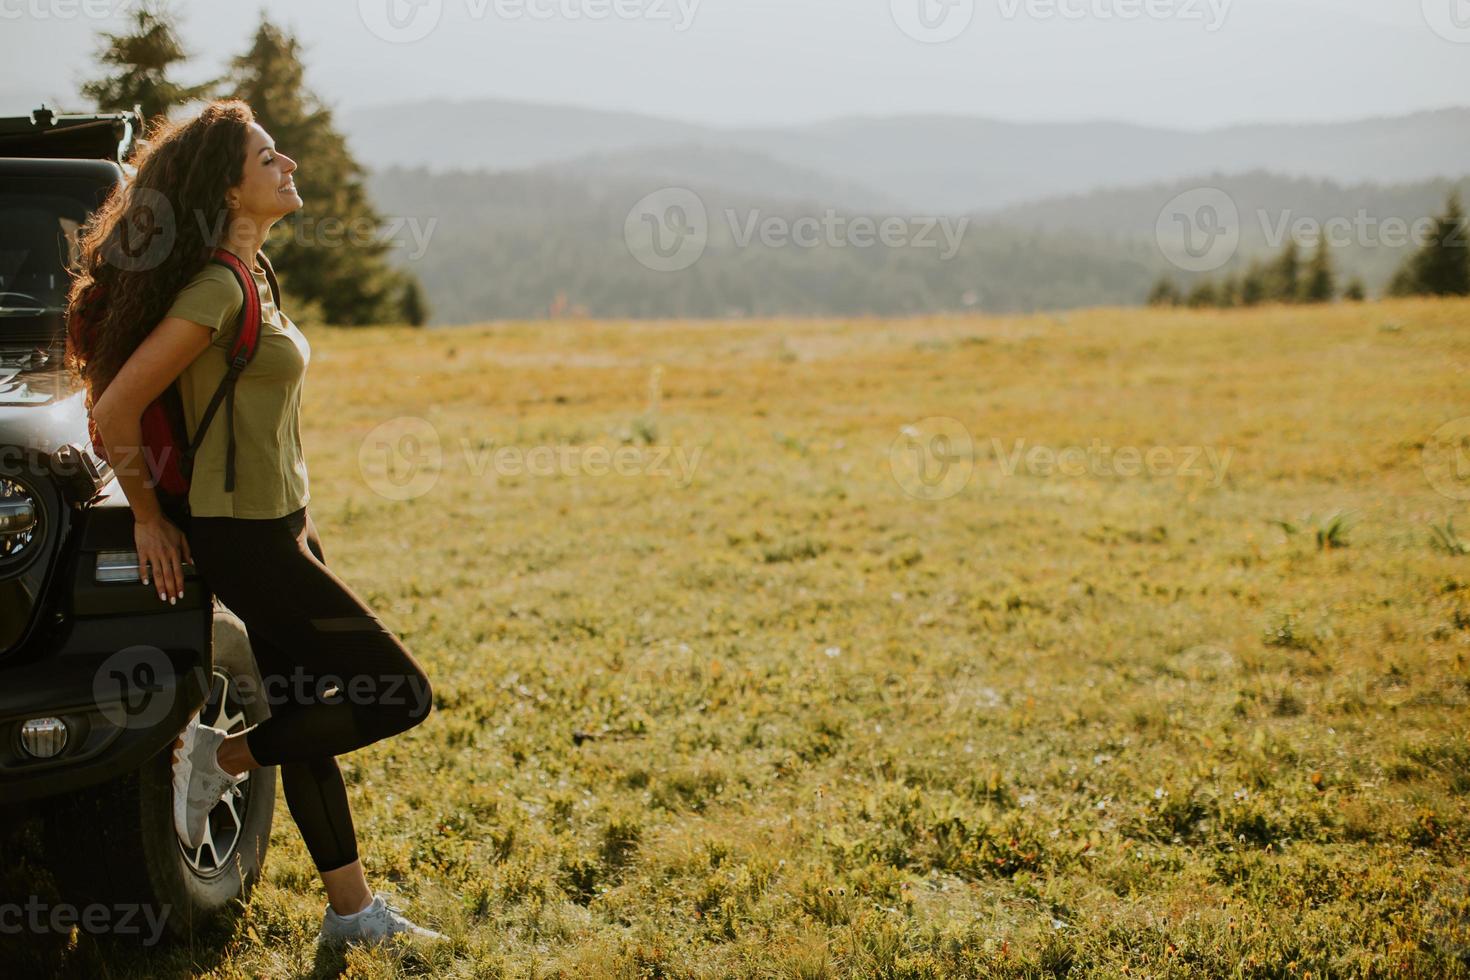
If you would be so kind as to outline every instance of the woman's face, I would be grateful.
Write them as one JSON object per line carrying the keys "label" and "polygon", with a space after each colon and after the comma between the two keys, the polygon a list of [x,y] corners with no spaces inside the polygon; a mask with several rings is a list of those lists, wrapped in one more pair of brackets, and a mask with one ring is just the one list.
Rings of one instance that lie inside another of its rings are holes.
{"label": "woman's face", "polygon": [[297,162],[274,149],[274,141],[258,123],[251,122],[248,129],[242,180],[226,195],[233,213],[267,224],[304,206],[304,201],[296,190],[292,174],[297,168]]}

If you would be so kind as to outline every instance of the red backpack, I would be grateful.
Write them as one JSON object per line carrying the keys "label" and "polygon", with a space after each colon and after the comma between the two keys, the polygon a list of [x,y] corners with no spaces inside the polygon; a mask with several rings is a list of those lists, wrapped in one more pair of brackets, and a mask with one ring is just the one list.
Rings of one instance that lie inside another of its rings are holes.
{"label": "red backpack", "polygon": [[[243,291],[244,303],[237,321],[238,327],[228,355],[229,365],[191,439],[188,435],[177,379],[146,407],[141,417],[141,451],[152,478],[149,484],[163,496],[179,501],[187,501],[194,457],[221,402],[225,404],[229,433],[224,484],[225,492],[233,492],[235,479],[234,390],[239,376],[255,355],[261,335],[262,315],[260,297],[251,271],[239,257],[221,247],[213,251],[210,262],[229,267]],[[95,285],[80,305],[79,314],[69,325],[69,341],[83,350],[89,350],[95,329],[95,318],[91,314],[105,302],[105,287]],[[263,252],[256,255],[265,272],[277,309],[280,303],[279,290],[273,269]],[[94,453],[111,463],[91,415],[87,424]]]}

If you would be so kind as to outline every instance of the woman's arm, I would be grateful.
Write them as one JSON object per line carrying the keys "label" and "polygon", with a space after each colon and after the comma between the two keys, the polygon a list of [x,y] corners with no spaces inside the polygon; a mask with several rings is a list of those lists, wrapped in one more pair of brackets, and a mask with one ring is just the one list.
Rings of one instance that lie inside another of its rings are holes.
{"label": "woman's arm", "polygon": [[165,317],[128,359],[94,405],[92,414],[110,459],[122,464],[113,469],[135,515],[135,542],[143,583],[148,584],[150,567],[161,597],[173,603],[183,592],[182,559],[193,563],[184,534],[164,517],[157,494],[148,481],[148,461],[141,450],[141,419],[144,409],[210,345],[214,332],[207,326],[178,317]]}

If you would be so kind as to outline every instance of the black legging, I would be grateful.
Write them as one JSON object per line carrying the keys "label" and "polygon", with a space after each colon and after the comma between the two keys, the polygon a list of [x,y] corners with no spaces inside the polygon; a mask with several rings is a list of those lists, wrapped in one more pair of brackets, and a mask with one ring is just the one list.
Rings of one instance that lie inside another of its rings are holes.
{"label": "black legging", "polygon": [[276,520],[194,516],[185,520],[194,564],[214,594],[244,622],[262,678],[262,692],[272,715],[246,732],[245,740],[260,765],[279,765],[288,808],[319,871],[329,871],[348,865],[359,857],[347,795],[335,757],[414,727],[431,712],[432,694],[428,679],[412,655],[350,588],[326,567],[315,526],[304,508]]}

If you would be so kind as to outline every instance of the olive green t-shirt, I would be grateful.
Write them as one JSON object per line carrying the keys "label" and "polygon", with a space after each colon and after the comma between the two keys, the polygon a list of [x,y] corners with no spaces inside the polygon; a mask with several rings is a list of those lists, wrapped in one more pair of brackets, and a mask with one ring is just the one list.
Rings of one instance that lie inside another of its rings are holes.
{"label": "olive green t-shirt", "polygon": [[[226,494],[224,484],[229,424],[228,405],[222,401],[195,456],[189,495],[190,512],[195,515],[262,519],[286,516],[309,502],[308,478],[299,430],[300,394],[311,350],[303,333],[275,306],[263,268],[252,268],[262,310],[261,340],[253,358],[240,374],[235,387],[235,491]],[[228,366],[228,356],[244,297],[231,270],[211,261],[180,290],[167,314],[202,324],[213,330],[213,342],[182,373],[178,381],[188,434],[192,437]]]}

